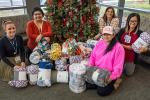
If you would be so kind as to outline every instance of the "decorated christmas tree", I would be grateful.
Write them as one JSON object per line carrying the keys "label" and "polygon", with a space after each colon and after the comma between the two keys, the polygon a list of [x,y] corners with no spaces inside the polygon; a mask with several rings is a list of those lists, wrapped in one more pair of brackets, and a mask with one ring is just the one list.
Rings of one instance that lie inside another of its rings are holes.
{"label": "decorated christmas tree", "polygon": [[96,0],[47,0],[47,6],[46,8],[48,19],[51,23],[53,32],[55,34],[54,39],[54,41],[57,37],[59,40],[63,40],[63,38],[70,38],[68,37],[73,36],[79,41],[83,41],[89,38],[91,38],[95,36],[98,32],[98,19],[99,7],[96,6]]}

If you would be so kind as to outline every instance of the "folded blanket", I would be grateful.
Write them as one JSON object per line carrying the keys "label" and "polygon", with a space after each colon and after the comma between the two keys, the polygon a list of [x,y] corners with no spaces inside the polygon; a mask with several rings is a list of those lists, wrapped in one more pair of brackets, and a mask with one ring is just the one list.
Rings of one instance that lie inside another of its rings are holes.
{"label": "folded blanket", "polygon": [[8,82],[9,85],[13,87],[19,88],[26,87],[28,83],[26,75],[26,68],[22,67],[14,67],[14,80]]}
{"label": "folded blanket", "polygon": [[108,77],[109,79],[110,73],[110,72],[104,69],[98,69],[95,67],[87,67],[86,74],[85,73],[85,78],[88,83],[95,84],[99,86],[104,87],[108,84],[107,81]]}
{"label": "folded blanket", "polygon": [[41,87],[47,87],[45,86],[50,87],[51,85],[51,69],[53,66],[53,64],[52,63],[48,61],[43,60],[39,62],[39,69],[38,78],[37,85]]}
{"label": "folded blanket", "polygon": [[150,34],[146,32],[144,32],[140,34],[140,36],[132,45],[133,50],[137,53],[141,53],[139,51],[139,48],[144,47],[148,47],[150,44]]}
{"label": "folded blanket", "polygon": [[38,65],[30,65],[28,66],[27,67],[27,71],[29,78],[29,82],[31,85],[35,85],[37,82],[38,75],[39,69]]}

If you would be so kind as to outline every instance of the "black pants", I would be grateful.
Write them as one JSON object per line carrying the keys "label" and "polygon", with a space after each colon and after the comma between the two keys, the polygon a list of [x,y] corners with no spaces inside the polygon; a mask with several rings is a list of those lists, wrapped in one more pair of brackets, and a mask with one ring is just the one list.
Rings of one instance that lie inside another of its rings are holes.
{"label": "black pants", "polygon": [[31,49],[27,47],[26,50],[26,59],[28,60],[29,64],[30,62],[29,58],[31,53],[32,53],[32,50]]}
{"label": "black pants", "polygon": [[101,96],[106,96],[112,93],[114,89],[114,84],[116,80],[113,81],[106,86],[105,87],[101,87],[94,84],[91,84],[86,82],[86,85],[87,89],[97,89],[97,94]]}

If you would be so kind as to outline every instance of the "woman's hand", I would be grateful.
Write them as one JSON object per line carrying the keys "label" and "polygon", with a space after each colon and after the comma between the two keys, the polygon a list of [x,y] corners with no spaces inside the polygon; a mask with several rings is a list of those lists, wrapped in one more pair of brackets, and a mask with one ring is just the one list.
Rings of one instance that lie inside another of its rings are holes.
{"label": "woman's hand", "polygon": [[148,51],[149,50],[148,47],[141,47],[140,49],[139,47],[139,52],[142,53],[144,53]]}
{"label": "woman's hand", "polygon": [[112,81],[109,77],[106,82],[108,83],[108,84],[112,82]]}
{"label": "woman's hand", "polygon": [[25,65],[26,67],[25,62],[21,62],[21,67],[25,67]]}
{"label": "woman's hand", "polygon": [[122,45],[125,49],[132,50],[132,49],[131,45],[126,45],[122,44]]}
{"label": "woman's hand", "polygon": [[49,44],[50,40],[50,37],[44,37],[44,38]]}
{"label": "woman's hand", "polygon": [[41,34],[37,36],[36,41],[37,42],[38,42],[42,39],[43,35]]}
{"label": "woman's hand", "polygon": [[93,38],[96,40],[98,40],[100,38],[101,34],[100,33],[98,34]]}

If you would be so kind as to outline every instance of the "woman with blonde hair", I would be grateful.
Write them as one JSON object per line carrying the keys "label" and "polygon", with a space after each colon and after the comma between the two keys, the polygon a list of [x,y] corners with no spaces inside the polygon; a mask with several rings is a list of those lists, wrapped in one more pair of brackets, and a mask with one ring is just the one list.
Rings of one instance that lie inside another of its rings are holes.
{"label": "woman with blonde hair", "polygon": [[21,36],[17,35],[16,34],[16,27],[14,23],[10,20],[6,20],[8,21],[3,21],[3,28],[5,32],[4,36],[1,38],[0,43],[0,55],[1,59],[0,64],[0,79],[3,81],[8,81],[12,79],[13,77],[13,67],[18,67],[16,66],[20,67],[19,66],[25,67],[25,52],[23,44],[23,40]]}

